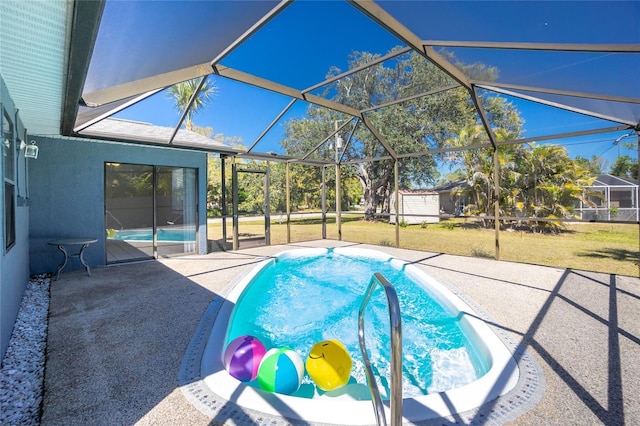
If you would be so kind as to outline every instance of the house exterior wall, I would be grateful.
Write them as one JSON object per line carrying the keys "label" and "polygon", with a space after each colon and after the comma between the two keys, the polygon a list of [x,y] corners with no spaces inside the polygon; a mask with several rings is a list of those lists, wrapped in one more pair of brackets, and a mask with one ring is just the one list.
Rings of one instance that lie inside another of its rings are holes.
{"label": "house exterior wall", "polygon": [[467,195],[461,195],[457,193],[450,191],[443,191],[439,193],[440,213],[458,216],[464,215],[464,208],[470,204],[469,200]]}
{"label": "house exterior wall", "polygon": [[[40,149],[38,160],[30,165],[29,180],[31,188],[30,243],[30,268],[32,273],[53,272],[62,259],[62,255],[56,247],[48,245],[47,241],[56,238],[69,238],[88,237],[97,238],[98,242],[87,248],[84,257],[91,267],[106,265],[105,241],[106,231],[104,212],[104,168],[105,162],[127,163],[194,168],[198,170],[198,246],[195,251],[199,254],[207,254],[206,223],[206,178],[207,154],[203,152],[157,147],[59,137],[34,137]],[[77,258],[70,258],[65,270],[83,269]]]}
{"label": "house exterior wall", "polygon": [[[24,152],[14,151],[16,176],[15,181],[15,244],[9,249],[5,250],[5,192],[5,185],[0,185],[0,217],[2,217],[2,224],[0,230],[1,241],[0,250],[0,359],[3,358],[9,343],[22,298],[29,279],[29,252],[28,248],[29,224],[29,206],[25,203],[26,177],[25,170],[30,160],[24,158]],[[16,108],[0,75],[0,102],[3,108],[15,122]],[[18,113],[18,123],[13,123],[19,134],[24,134],[22,123]],[[0,160],[0,176],[4,177],[5,173],[3,162]],[[4,141],[0,134],[0,140]],[[0,114],[4,113],[0,109]]]}
{"label": "house exterior wall", "polygon": [[456,211],[455,201],[451,191],[444,192],[440,192],[439,195],[440,208],[441,212],[448,214],[454,214]]}
{"label": "house exterior wall", "polygon": [[439,193],[440,213],[446,215],[451,215],[460,216],[465,213],[465,209],[470,203],[468,192],[468,183],[464,180],[454,182],[450,182],[435,188],[431,191]]}

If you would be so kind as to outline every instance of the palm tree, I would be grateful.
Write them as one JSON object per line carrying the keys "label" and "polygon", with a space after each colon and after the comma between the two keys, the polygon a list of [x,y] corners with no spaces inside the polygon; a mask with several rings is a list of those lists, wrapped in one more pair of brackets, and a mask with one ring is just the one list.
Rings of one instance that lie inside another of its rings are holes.
{"label": "palm tree", "polygon": [[[466,150],[452,155],[452,161],[461,165],[466,174],[468,187],[460,191],[460,195],[466,193],[474,201],[474,205],[469,209],[468,214],[492,216],[496,198],[494,164],[496,156],[499,163],[498,191],[500,199],[501,213],[508,207],[513,205],[513,200],[516,196],[513,183],[516,178],[514,172],[514,154],[515,148],[511,146],[500,146],[495,157],[493,148],[482,148]],[[450,146],[467,146],[480,143],[486,143],[490,140],[483,126],[475,124],[462,129],[457,138],[448,140]],[[497,128],[492,130],[498,141],[517,139],[518,133],[505,129]],[[483,225],[487,227],[493,224],[493,220],[483,220]]]}
{"label": "palm tree", "polygon": [[530,155],[536,159],[537,166],[535,172],[540,174],[536,204],[538,204],[537,210],[545,216],[550,217],[569,217],[573,215],[573,205],[578,201],[588,202],[584,188],[591,185],[595,179],[591,175],[589,171],[578,162],[569,158],[565,147],[554,145],[548,146],[534,146]]}
{"label": "palm tree", "polygon": [[[467,194],[474,202],[467,212],[473,215],[491,216],[494,203],[496,199],[494,165],[495,158],[499,164],[498,190],[499,196],[500,214],[512,212],[519,210],[525,217],[540,218],[569,218],[574,216],[574,206],[580,201],[586,204],[592,204],[585,189],[591,185],[594,179],[587,168],[579,161],[570,159],[566,148],[558,145],[538,145],[532,143],[520,145],[504,145],[499,147],[495,157],[492,148],[471,149],[451,154],[449,160],[461,167],[466,176],[468,187],[460,190],[460,194]],[[472,125],[462,129],[456,137],[448,140],[449,146],[466,146],[489,141],[483,126]],[[516,140],[518,136],[517,131],[496,127],[493,131],[498,141]],[[484,227],[491,225],[493,221],[483,220]]]}
{"label": "palm tree", "polygon": [[[516,204],[525,216],[533,218],[537,217],[550,219],[574,217],[574,208],[580,201],[585,204],[593,204],[588,198],[588,194],[585,188],[590,186],[595,179],[581,161],[569,158],[566,148],[558,145],[540,145],[532,144],[519,146],[516,152],[514,165],[517,178],[513,184],[517,189]],[[554,229],[558,227],[561,222],[540,222],[536,227]]]}
{"label": "palm tree", "polygon": [[[168,89],[168,94],[172,99],[176,110],[182,113],[186,110],[194,93],[198,88],[201,80],[195,79],[178,83],[172,86]],[[195,127],[193,123],[192,118],[211,98],[215,94],[216,89],[205,76],[204,81],[196,97],[190,107],[187,111],[185,116],[184,123],[186,130],[195,131]]]}

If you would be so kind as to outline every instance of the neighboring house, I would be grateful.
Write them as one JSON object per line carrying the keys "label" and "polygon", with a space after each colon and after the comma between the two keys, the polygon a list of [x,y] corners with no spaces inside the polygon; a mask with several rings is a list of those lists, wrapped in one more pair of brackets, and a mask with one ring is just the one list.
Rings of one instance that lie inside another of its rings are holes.
{"label": "neighboring house", "polygon": [[465,190],[469,187],[466,180],[462,180],[454,182],[450,182],[432,189],[439,194],[440,209],[440,213],[450,215],[460,216],[460,215],[464,214],[465,207],[470,204],[468,195]]}
{"label": "neighboring house", "polygon": [[588,198],[592,205],[581,202],[576,210],[579,213],[582,220],[597,221],[621,221],[638,222],[640,219],[639,202],[639,190],[638,181],[632,179],[614,176],[609,174],[602,174],[597,176],[596,181],[590,186],[585,188],[589,193]]}
{"label": "neighboring house", "polygon": [[[401,190],[398,192],[399,204],[398,212],[400,221],[408,224],[419,224],[424,222],[431,223],[439,223],[439,196],[437,192],[426,190]],[[395,192],[391,194],[390,213],[390,223],[395,224],[396,220]]]}

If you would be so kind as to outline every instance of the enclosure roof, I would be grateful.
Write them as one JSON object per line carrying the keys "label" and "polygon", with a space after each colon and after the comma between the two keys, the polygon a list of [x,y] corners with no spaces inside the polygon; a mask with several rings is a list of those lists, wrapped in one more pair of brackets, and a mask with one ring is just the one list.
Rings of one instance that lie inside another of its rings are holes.
{"label": "enclosure roof", "polygon": [[602,174],[597,176],[596,180],[593,184],[593,186],[623,186],[638,187],[638,181],[633,179],[615,176],[608,174]]}
{"label": "enclosure roof", "polygon": [[[220,91],[211,104],[193,119],[199,126],[217,129],[233,118],[245,120],[240,135],[226,133],[217,139],[223,143],[233,135],[242,138],[248,156],[284,155],[276,150],[281,139],[268,140],[282,122],[304,114],[295,109],[314,105],[332,112],[337,122],[352,118],[379,142],[391,159],[443,149],[426,143],[423,150],[399,152],[385,129],[377,129],[370,116],[377,110],[409,105],[411,99],[460,91],[477,110],[477,124],[485,130],[478,146],[494,146],[506,142],[495,135],[492,118],[483,107],[489,98],[500,96],[516,104],[526,123],[538,123],[542,116],[557,115],[548,121],[563,122],[569,117],[584,117],[583,124],[563,130],[559,125],[547,130],[541,124],[515,142],[527,142],[605,133],[608,143],[623,133],[640,128],[640,19],[640,1],[513,2],[437,1],[167,1],[117,0],[28,2],[31,15],[50,19],[27,19],[32,32],[6,27],[7,15],[19,15],[18,2],[3,2],[3,78],[13,96],[20,99],[26,114],[40,103],[35,86],[45,94],[58,92],[60,109],[48,105],[58,116],[62,135],[91,136],[91,127],[108,117],[124,118],[179,129],[189,117],[167,108],[167,88],[180,82],[206,77]],[[379,65],[390,70],[414,53],[441,73],[438,83],[426,84],[424,88],[398,87],[394,102],[376,103],[373,98],[366,108],[335,96],[338,85]],[[64,67],[58,54],[49,71],[40,69],[44,63],[17,66],[23,36],[30,38],[23,48],[36,44],[53,55],[64,46]],[[26,68],[61,81],[59,91],[48,89],[35,81],[22,83],[19,77]],[[35,115],[25,122],[31,133],[50,132],[50,123],[40,125]],[[349,69],[356,51],[371,53],[369,64]],[[65,42],[46,36],[48,28],[67,28]],[[309,153],[298,158],[330,163],[341,159],[323,158]],[[159,143],[174,144],[163,135],[153,134]],[[491,71],[479,78],[473,67]],[[135,141],[133,136],[122,133],[120,139]],[[331,142],[332,133],[317,144]],[[4,67],[9,58],[16,67]]]}

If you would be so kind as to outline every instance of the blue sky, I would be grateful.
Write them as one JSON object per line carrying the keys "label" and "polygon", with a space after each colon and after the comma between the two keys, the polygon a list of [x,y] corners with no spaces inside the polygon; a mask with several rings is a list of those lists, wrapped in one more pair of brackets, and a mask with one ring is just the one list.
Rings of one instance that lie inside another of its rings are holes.
{"label": "blue sky", "polygon": [[[640,19],[640,2],[484,2],[382,2],[380,5],[396,16],[411,30],[424,40],[499,41],[582,43],[640,43]],[[222,61],[222,64],[299,89],[304,89],[324,79],[330,65],[346,70],[349,55],[353,50],[383,54],[401,42],[377,26],[352,6],[342,2],[329,1],[313,2],[304,1],[293,4]],[[638,55],[590,53],[538,52],[451,48],[458,58],[467,63],[480,62],[498,67],[501,82],[640,98],[640,79]],[[193,118],[197,125],[213,127],[215,133],[241,137],[248,146],[269,124],[288,102],[287,98],[213,76],[217,92],[209,106]],[[150,2],[110,2],[105,11],[101,32],[124,31],[123,16],[134,27],[150,32],[163,40],[158,46],[165,58],[169,43],[178,43],[151,23],[151,19],[164,19],[189,25],[189,18],[196,19],[184,36],[196,41],[180,55],[183,59],[213,40],[200,26],[206,24],[208,15],[215,16],[216,2],[160,2],[160,8]],[[553,108],[515,101],[524,118],[526,136],[573,131],[615,125],[574,113],[559,112]],[[117,115],[121,117],[174,127],[179,117],[165,94],[161,93]],[[566,143],[572,155],[601,155],[612,164],[619,150],[609,146],[621,133],[586,137],[581,144],[569,139]],[[140,47],[128,46],[131,56],[143,54]],[[298,116],[304,113],[305,105],[301,104],[292,114]],[[620,154],[636,157],[637,153],[621,148]],[[113,36],[103,43],[116,43]],[[230,2],[223,7],[234,8]],[[244,17],[240,10],[233,13]],[[172,38],[182,37],[174,32]]]}

